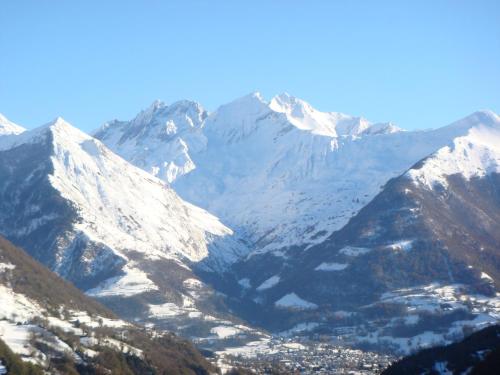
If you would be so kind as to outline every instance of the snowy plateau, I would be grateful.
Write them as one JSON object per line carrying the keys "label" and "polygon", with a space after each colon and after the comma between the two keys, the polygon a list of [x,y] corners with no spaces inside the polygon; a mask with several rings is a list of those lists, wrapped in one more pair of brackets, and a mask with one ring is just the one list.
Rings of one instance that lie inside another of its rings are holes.
{"label": "snowy plateau", "polygon": [[[391,123],[373,123],[364,118],[336,112],[321,112],[302,100],[285,93],[268,100],[254,92],[209,112],[196,102],[184,100],[168,105],[158,100],[130,121],[111,120],[88,136],[59,117],[47,125],[27,131],[0,115],[0,233],[57,273],[115,311],[121,318],[159,329],[172,330],[217,353],[218,358],[255,357],[260,353],[299,352],[320,337],[328,336],[333,343],[401,355],[429,346],[448,343],[461,338],[464,331],[498,323],[500,310],[497,280],[500,275],[500,117],[491,111],[479,111],[446,127],[408,132]],[[3,329],[23,346],[23,332],[9,325]],[[30,301],[17,300],[27,312],[31,311]]]}

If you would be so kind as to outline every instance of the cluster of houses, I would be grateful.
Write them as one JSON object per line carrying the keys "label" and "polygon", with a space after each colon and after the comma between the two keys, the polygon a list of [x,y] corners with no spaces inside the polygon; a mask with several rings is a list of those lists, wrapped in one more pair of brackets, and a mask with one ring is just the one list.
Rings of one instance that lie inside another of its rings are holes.
{"label": "cluster of houses", "polygon": [[284,373],[291,374],[366,374],[379,373],[393,362],[397,358],[386,355],[347,348],[325,343],[307,343],[301,342],[302,348],[299,350],[294,349],[286,350],[282,344],[279,344],[279,350],[266,353],[260,354],[252,358],[244,357],[238,357],[226,358],[230,365],[236,367],[250,369],[259,374],[273,373],[273,370]]}

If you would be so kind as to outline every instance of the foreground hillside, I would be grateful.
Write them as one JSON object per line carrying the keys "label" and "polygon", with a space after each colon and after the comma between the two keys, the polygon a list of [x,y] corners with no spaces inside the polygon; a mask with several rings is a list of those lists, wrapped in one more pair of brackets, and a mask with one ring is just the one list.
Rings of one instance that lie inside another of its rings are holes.
{"label": "foreground hillside", "polygon": [[[94,300],[84,295],[70,284],[64,281],[6,240],[0,237],[0,359],[11,374],[41,374],[40,368],[52,374],[103,374],[111,372],[118,374],[207,374],[214,370],[189,343],[168,334],[151,334],[120,319]],[[21,364],[19,358],[28,363],[33,365]]]}
{"label": "foreground hillside", "polygon": [[460,342],[440,347],[430,348],[396,362],[383,372],[382,375],[423,374],[456,374],[485,375],[495,373],[500,367],[500,326],[496,325],[472,334]]}

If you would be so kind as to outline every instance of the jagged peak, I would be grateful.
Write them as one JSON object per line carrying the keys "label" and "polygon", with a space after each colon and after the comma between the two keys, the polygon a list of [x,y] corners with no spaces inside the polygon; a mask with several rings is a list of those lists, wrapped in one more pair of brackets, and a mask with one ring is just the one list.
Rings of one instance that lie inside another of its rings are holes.
{"label": "jagged peak", "polygon": [[259,119],[263,118],[268,114],[272,112],[268,104],[259,92],[253,92],[221,106],[214,112],[209,115],[205,123],[205,129],[210,133],[216,134],[233,142],[244,138],[259,128]]}
{"label": "jagged peak", "polygon": [[192,100],[184,100],[186,99],[176,101],[169,105],[162,101],[156,100],[148,107],[140,112],[130,121],[123,121],[115,120],[107,122],[93,134],[97,134],[112,126],[117,125],[123,126],[126,125],[135,128],[141,128],[150,125],[159,116],[167,116],[173,113],[178,113],[185,112],[186,116],[191,117],[198,117],[198,121],[200,122],[207,116],[207,112],[200,103]]}
{"label": "jagged peak", "polygon": [[155,100],[152,104],[145,109],[140,111],[132,121],[132,122],[137,123],[145,123],[150,122],[153,117],[157,112],[166,107],[167,107],[166,103],[163,102],[159,100]]}
{"label": "jagged peak", "polygon": [[187,108],[192,108],[197,109],[201,111],[205,111],[205,110],[202,105],[198,102],[193,100],[186,99],[182,99],[177,101],[175,101],[167,107],[172,108],[180,109]]}
{"label": "jagged peak", "polygon": [[280,112],[285,112],[285,109],[301,109],[314,110],[312,106],[307,102],[297,97],[293,96],[286,92],[277,95],[273,97],[269,105],[271,109]]}
{"label": "jagged peak", "polygon": [[42,132],[49,129],[52,133],[63,134],[67,136],[76,136],[79,138],[91,138],[90,136],[71,124],[62,117],[58,116],[53,120],[42,126],[33,130],[35,133],[38,129]]}
{"label": "jagged peak", "polygon": [[[341,113],[331,112],[322,112],[316,109],[304,100],[296,97],[285,92],[275,96],[271,101],[269,106],[273,111],[284,114],[287,118],[289,122],[299,129],[309,131],[315,134],[332,137],[336,137],[343,134],[347,131],[344,126],[340,123],[346,120],[352,121],[351,117]],[[357,123],[361,124],[361,118]]]}
{"label": "jagged peak", "polygon": [[370,124],[362,133],[362,134],[369,135],[388,134],[406,131],[395,124],[392,122],[383,122],[385,123],[380,123]]}
{"label": "jagged peak", "polygon": [[61,116],[57,116],[55,119],[46,124],[47,127],[56,128],[60,128],[71,127],[73,126],[62,117]]}
{"label": "jagged peak", "polygon": [[268,104],[260,93],[256,91],[236,99],[219,107],[212,115],[217,118],[221,116],[226,117],[228,116],[236,122],[240,122],[238,119],[245,121],[248,117],[252,117],[270,111]]}
{"label": "jagged peak", "polygon": [[0,150],[4,150],[24,144],[31,143],[35,143],[45,139],[50,135],[55,143],[62,144],[66,144],[72,142],[80,143],[86,140],[93,139],[92,137],[72,125],[60,116],[47,123],[34,129],[23,132],[23,133],[13,137],[8,137],[0,142]]}
{"label": "jagged peak", "polygon": [[228,107],[239,106],[237,107],[245,106],[260,107],[267,106],[268,104],[260,92],[255,91],[248,94],[238,98],[220,107]]}

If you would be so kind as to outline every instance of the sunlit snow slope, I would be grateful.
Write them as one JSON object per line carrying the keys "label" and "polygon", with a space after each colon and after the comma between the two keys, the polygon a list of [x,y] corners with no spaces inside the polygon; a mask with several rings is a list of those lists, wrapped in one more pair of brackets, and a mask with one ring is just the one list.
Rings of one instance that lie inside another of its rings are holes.
{"label": "sunlit snow slope", "polygon": [[[251,243],[255,253],[271,251],[276,255],[284,255],[283,249],[293,246],[320,243],[334,231],[339,229],[380,191],[380,187],[391,178],[398,176],[416,162],[449,143],[456,136],[464,135],[467,131],[466,125],[448,127],[430,131],[403,131],[390,123],[371,124],[368,120],[339,113],[318,111],[302,100],[283,93],[267,102],[256,92],[222,106],[207,116],[200,106],[189,102],[174,103],[170,106],[156,104],[130,122],[119,122],[114,125],[106,125],[95,134],[129,161],[166,179],[183,198],[206,209],[217,216]],[[179,142],[185,146],[180,148],[183,162],[164,150],[170,149]],[[184,165],[181,173],[160,172],[165,166]]]}

